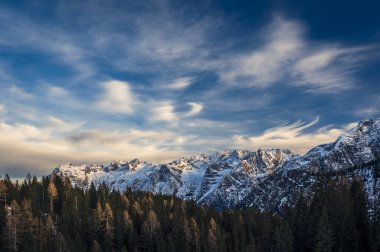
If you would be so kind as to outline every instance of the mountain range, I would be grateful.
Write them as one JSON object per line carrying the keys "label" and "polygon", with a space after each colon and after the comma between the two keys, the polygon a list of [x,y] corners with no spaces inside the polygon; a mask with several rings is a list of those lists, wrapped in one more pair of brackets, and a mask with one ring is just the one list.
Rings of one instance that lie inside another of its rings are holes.
{"label": "mountain range", "polygon": [[112,189],[123,191],[129,188],[134,191],[148,191],[156,194],[173,195],[182,199],[191,200],[219,209],[247,207],[252,207],[265,211],[279,211],[284,205],[293,205],[299,193],[308,194],[320,174],[331,174],[331,176],[343,176],[349,178],[358,177],[363,180],[370,204],[374,204],[380,195],[380,119],[375,120],[364,120],[360,122],[352,129],[338,138],[335,142],[318,146],[312,149],[304,155],[297,155],[288,150],[272,149],[260,149],[256,151],[240,150],[222,151],[207,155],[201,154],[186,157],[164,164],[155,164],[138,160],[113,162],[107,166],[92,164],[75,165],[71,164],[64,164],[55,169],[51,174],[69,178],[73,185],[86,189],[93,183],[96,187],[104,183]]}

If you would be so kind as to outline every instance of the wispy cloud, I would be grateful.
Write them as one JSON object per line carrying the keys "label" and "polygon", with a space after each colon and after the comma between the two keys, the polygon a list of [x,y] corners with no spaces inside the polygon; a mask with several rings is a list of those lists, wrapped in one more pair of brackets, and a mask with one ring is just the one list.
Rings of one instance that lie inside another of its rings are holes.
{"label": "wispy cloud", "polygon": [[[0,39],[0,45],[17,50],[35,50],[54,55],[56,61],[61,61],[78,71],[77,79],[86,79],[96,74],[96,60],[100,59],[109,66],[125,72],[151,74],[156,77],[155,82],[161,83],[165,79],[175,79],[172,83],[166,84],[167,89],[178,90],[186,88],[191,84],[192,78],[183,76],[210,71],[219,76],[222,82],[231,87],[267,87],[277,83],[284,83],[301,87],[306,90],[317,93],[330,93],[348,89],[356,85],[355,74],[356,66],[363,61],[374,48],[366,46],[350,47],[329,42],[308,40],[306,27],[300,22],[275,15],[271,24],[256,32],[257,41],[252,38],[252,46],[242,53],[234,50],[225,50],[225,44],[211,43],[215,31],[223,22],[214,17],[191,20],[180,19],[176,11],[167,4],[152,3],[148,11],[133,15],[125,15],[112,5],[107,6],[116,15],[114,19],[109,19],[106,12],[101,9],[102,2],[99,6],[88,5],[89,9],[82,18],[80,23],[92,23],[91,28],[86,33],[74,36],[62,29],[39,24],[8,10],[0,11],[0,21],[5,25],[0,25],[5,36]],[[122,26],[128,33],[115,33],[114,26]],[[99,16],[102,22],[96,22],[92,16]],[[303,66],[310,63],[310,67]]]}
{"label": "wispy cloud", "polygon": [[255,87],[264,87],[273,83],[279,80],[285,76],[284,66],[286,66],[291,62],[298,58],[304,46],[303,35],[303,29],[301,25],[296,22],[288,21],[278,17],[276,17],[274,22],[263,32],[270,35],[267,38],[265,43],[260,48],[256,49],[249,53],[232,60],[231,64],[229,64],[231,68],[222,73],[221,77],[225,81],[238,84],[242,83],[246,86]]}
{"label": "wispy cloud", "polygon": [[185,113],[184,116],[187,117],[193,116],[198,114],[202,111],[203,107],[203,104],[200,103],[190,102],[188,103],[187,103],[191,108],[189,112]]}
{"label": "wispy cloud", "polygon": [[186,103],[190,106],[190,110],[186,112],[176,112],[175,103],[172,101],[156,101],[150,103],[150,115],[148,119],[153,122],[157,122],[159,121],[166,122],[173,126],[178,126],[178,123],[181,121],[185,122],[187,117],[192,117],[197,115],[201,112],[203,108],[203,104],[194,102]]}
{"label": "wispy cloud", "polygon": [[178,119],[178,115],[175,111],[175,108],[172,102],[168,101],[162,101],[158,102],[155,102],[150,105],[153,107],[151,107],[149,120],[154,121],[162,121],[172,123],[176,123]]}
{"label": "wispy cloud", "polygon": [[70,95],[70,92],[67,90],[61,87],[57,86],[49,86],[48,85],[47,90],[49,94],[50,95],[54,97],[66,97]]}
{"label": "wispy cloud", "polygon": [[[294,123],[288,124],[273,128],[268,129],[260,135],[254,136],[234,135],[234,143],[241,148],[256,149],[261,147],[266,148],[274,148],[289,149],[297,153],[303,154],[312,148],[320,144],[323,144],[335,141],[341,134],[347,131],[347,125],[340,127],[324,126],[312,132],[305,133],[305,130],[315,125],[319,122],[319,117],[309,123],[298,121]],[[350,124],[351,127],[354,124]]]}
{"label": "wispy cloud", "polygon": [[71,122],[63,121],[62,119],[52,116],[48,116],[46,122],[47,120],[47,128],[50,132],[50,130],[54,130],[55,133],[62,133],[73,132],[80,129],[85,123],[86,122]]}
{"label": "wispy cloud", "polygon": [[9,94],[20,99],[29,99],[33,98],[33,96],[32,94],[27,92],[21,88],[15,85],[11,85],[9,89]]}
{"label": "wispy cloud", "polygon": [[2,84],[9,83],[7,84],[14,82],[14,78],[10,73],[10,69],[9,64],[8,64],[4,61],[0,61],[0,81]]}
{"label": "wispy cloud", "polygon": [[181,90],[186,88],[190,86],[192,82],[193,78],[187,77],[182,77],[184,78],[179,78],[168,84],[163,86],[165,89],[174,90]]}
{"label": "wispy cloud", "polygon": [[375,93],[367,97],[367,99],[363,100],[363,103],[354,107],[353,112],[354,114],[360,118],[365,118],[379,116],[380,114],[380,97]]}
{"label": "wispy cloud", "polygon": [[[57,56],[56,59],[56,63],[60,64],[63,62],[75,70],[77,74],[76,79],[82,79],[87,78],[94,74],[93,66],[86,58],[86,52],[72,36],[61,29],[54,27],[37,23],[23,15],[20,15],[8,9],[2,9],[0,12],[0,28],[4,36],[0,37],[0,45],[7,47],[10,50],[21,51],[30,50],[42,52]],[[82,39],[80,43],[84,42]]]}
{"label": "wispy cloud", "polygon": [[372,47],[341,48],[332,46],[324,49],[319,49],[314,53],[308,56],[301,58],[294,66],[292,73],[296,85],[303,85],[307,87],[309,91],[319,93],[337,92],[352,88],[354,87],[356,82],[354,74],[357,64],[363,60],[362,53],[367,53]]}
{"label": "wispy cloud", "polygon": [[1,103],[0,105],[0,115],[4,114],[6,111],[5,105],[4,107]]}
{"label": "wispy cloud", "polygon": [[[184,18],[180,13],[185,15],[187,11],[185,6],[173,6],[166,1],[143,3],[124,3],[127,7],[136,8],[141,8],[140,12],[129,12],[127,16],[118,6],[107,4],[107,13],[101,8],[104,2],[96,6],[89,6],[84,15],[80,21],[93,24],[93,28],[87,32],[91,38],[91,46],[103,54],[96,56],[101,58],[115,69],[136,74],[145,74],[154,75],[156,83],[161,83],[171,79],[176,79],[191,75],[199,71],[206,69],[208,64],[207,60],[214,50],[210,44],[210,39],[217,27],[222,25],[214,15],[204,16],[197,16],[197,18]],[[181,84],[174,85],[173,88],[184,86],[186,81]],[[126,32],[115,32],[115,27],[117,27]],[[113,18],[109,19],[109,11],[114,14]]]}
{"label": "wispy cloud", "polygon": [[380,111],[378,107],[361,107],[363,108],[359,108],[354,111],[355,114],[362,117],[373,116],[378,115]]}
{"label": "wispy cloud", "polygon": [[221,79],[228,84],[243,87],[267,87],[275,84],[301,86],[306,92],[321,93],[334,93],[353,88],[358,84],[355,75],[360,64],[372,57],[372,53],[377,47],[370,45],[364,46],[350,47],[329,42],[315,41],[308,39],[304,26],[300,23],[295,21],[285,19],[277,16],[272,23],[263,32],[268,35],[266,40],[262,45],[243,56],[236,56],[231,58],[227,68],[220,72]]}
{"label": "wispy cloud", "polygon": [[114,114],[129,114],[133,113],[133,107],[135,103],[135,99],[130,88],[129,83],[115,80],[102,83],[103,94],[101,94],[100,100],[96,104],[98,108],[107,113]]}

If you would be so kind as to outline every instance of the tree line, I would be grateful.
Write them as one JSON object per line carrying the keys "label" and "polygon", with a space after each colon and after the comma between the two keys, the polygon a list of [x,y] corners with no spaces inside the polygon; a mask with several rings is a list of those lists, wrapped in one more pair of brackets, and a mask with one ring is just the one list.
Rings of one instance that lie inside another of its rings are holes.
{"label": "tree line", "polygon": [[358,179],[349,180],[341,177],[320,176],[311,196],[306,196],[300,193],[296,204],[291,207],[283,207],[281,213],[260,212],[254,209],[238,209],[219,212],[205,206],[200,206],[191,201],[184,201],[174,197],[159,195],[143,192],[133,192],[129,190],[125,192],[111,191],[104,183],[97,188],[92,183],[88,190],[73,187],[67,178],[63,179],[59,176],[43,177],[40,181],[35,177],[28,176],[22,183],[12,181],[8,176],[0,180],[0,251],[7,251],[188,251],[380,251],[380,209],[376,207],[370,211],[362,182]]}

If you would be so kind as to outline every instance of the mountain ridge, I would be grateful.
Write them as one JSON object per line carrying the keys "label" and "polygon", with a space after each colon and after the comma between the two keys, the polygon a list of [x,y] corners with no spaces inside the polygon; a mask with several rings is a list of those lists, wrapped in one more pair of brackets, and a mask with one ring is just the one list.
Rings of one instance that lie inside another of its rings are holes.
{"label": "mountain ridge", "polygon": [[[347,171],[352,168],[361,167],[380,158],[380,119],[373,119],[360,121],[357,126],[342,135],[334,142],[314,147],[303,156],[292,153],[288,150],[272,149],[264,149],[260,148],[256,151],[241,150],[221,151],[207,155],[199,154],[180,158],[165,164],[154,164],[136,159],[129,161],[112,162],[107,166],[93,164],[76,166],[69,163],[58,167],[51,173],[70,178],[74,186],[86,188],[92,183],[99,185],[104,182],[112,189],[123,191],[129,188],[133,190],[149,191],[158,194],[173,195],[186,200],[193,200],[201,204],[209,205],[219,209],[231,208],[247,206],[267,210],[277,209],[285,204],[291,204],[295,191],[302,191],[307,192],[315,179],[313,173]],[[376,198],[380,187],[379,178],[373,176],[376,173],[366,170],[358,176],[363,178],[367,191],[371,193],[368,198]],[[368,183],[375,186],[377,190],[371,190]]]}

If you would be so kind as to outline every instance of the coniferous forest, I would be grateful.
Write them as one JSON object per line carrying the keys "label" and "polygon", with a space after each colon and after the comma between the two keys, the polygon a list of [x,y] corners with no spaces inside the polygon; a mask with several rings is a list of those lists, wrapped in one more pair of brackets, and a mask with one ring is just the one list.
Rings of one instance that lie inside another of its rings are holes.
{"label": "coniferous forest", "polygon": [[1,227],[1,251],[184,251],[380,251],[380,212],[378,208],[369,212],[366,194],[361,181],[321,176],[315,188],[313,197],[306,197],[300,193],[295,206],[282,209],[280,214],[260,212],[253,209],[231,210],[221,212],[190,202],[171,197],[141,192],[124,192],[110,191],[104,184],[97,188],[92,184],[88,190],[73,188],[69,180],[56,176],[39,179],[29,176],[21,183],[13,183],[7,175],[0,183],[1,209],[0,215]]}

